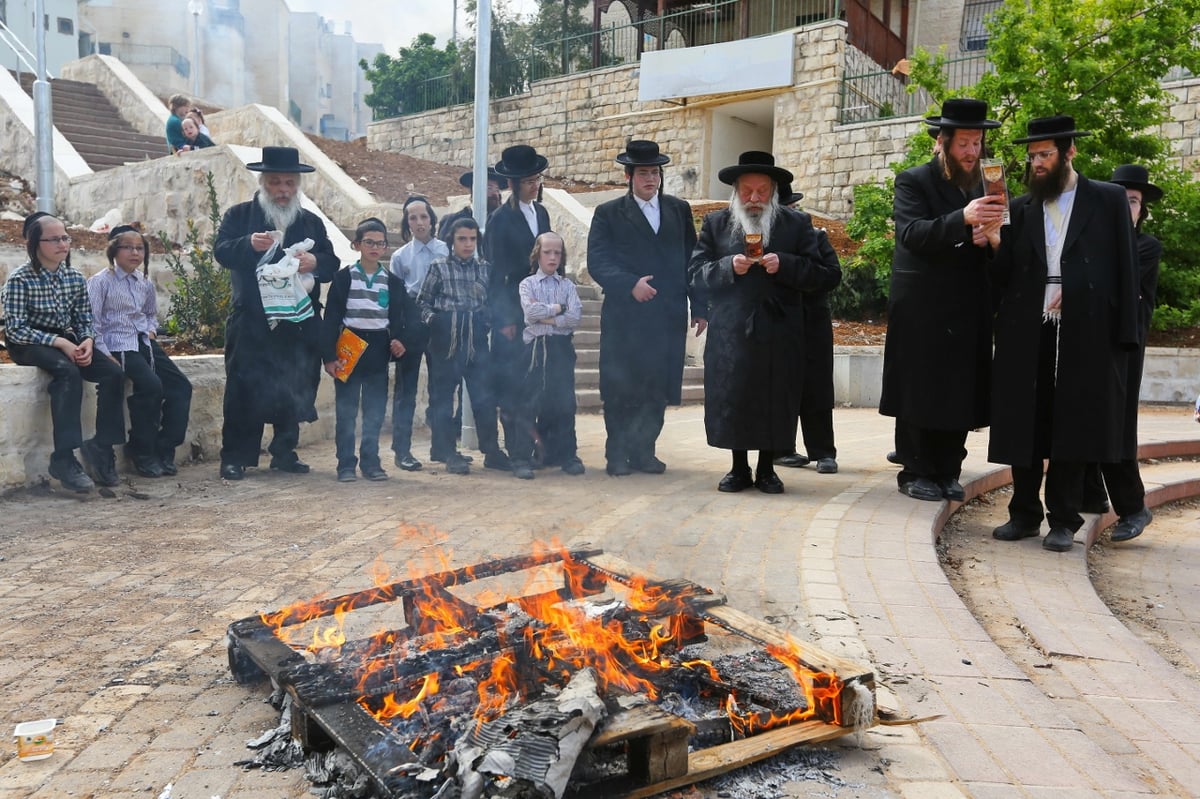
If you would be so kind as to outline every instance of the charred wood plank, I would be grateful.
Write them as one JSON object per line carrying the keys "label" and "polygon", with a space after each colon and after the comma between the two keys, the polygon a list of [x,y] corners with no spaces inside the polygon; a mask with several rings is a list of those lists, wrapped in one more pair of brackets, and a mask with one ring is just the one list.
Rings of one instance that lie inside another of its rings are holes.
{"label": "charred wood plank", "polygon": [[642,784],[653,783],[688,773],[688,740],[697,729],[693,723],[667,712],[656,705],[644,704],[616,713],[608,719],[589,742],[589,748],[598,748],[623,742],[627,743],[629,777]]}
{"label": "charred wood plank", "polygon": [[230,671],[236,682],[243,684],[259,681],[267,677],[274,679],[287,668],[304,663],[302,656],[277,638],[271,630],[257,617],[251,617],[229,625],[227,632],[227,652]]}

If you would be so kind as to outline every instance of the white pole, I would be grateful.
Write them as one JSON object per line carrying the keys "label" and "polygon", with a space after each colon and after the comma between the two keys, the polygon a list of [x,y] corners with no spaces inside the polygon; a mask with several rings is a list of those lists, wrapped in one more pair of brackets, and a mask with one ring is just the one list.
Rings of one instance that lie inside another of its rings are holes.
{"label": "white pole", "polygon": [[[491,11],[490,0],[478,0],[477,8],[474,114],[474,139],[472,197],[473,213],[482,232],[486,226],[487,217],[488,131],[489,123]],[[462,407],[462,439],[464,447],[476,448],[477,436],[473,416],[466,388],[464,384]]]}
{"label": "white pole", "polygon": [[35,25],[34,23],[37,74],[33,87],[33,95],[35,111],[35,162],[37,181],[37,209],[54,215],[53,127],[51,89],[47,77],[45,29],[45,0],[35,0]]}

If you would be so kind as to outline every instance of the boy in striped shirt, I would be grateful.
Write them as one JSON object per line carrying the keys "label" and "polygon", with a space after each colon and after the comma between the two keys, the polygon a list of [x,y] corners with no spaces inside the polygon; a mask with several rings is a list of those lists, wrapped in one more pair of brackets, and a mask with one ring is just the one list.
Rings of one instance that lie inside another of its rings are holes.
{"label": "boy in striped shirt", "polygon": [[[404,309],[407,296],[403,281],[390,272],[384,256],[388,245],[386,228],[381,220],[370,216],[358,225],[352,247],[361,254],[359,261],[338,271],[330,285],[322,328],[321,356],[326,372],[335,378],[337,480],[342,483],[356,480],[356,465],[368,480],[379,481],[389,479],[379,458],[379,438],[387,402],[389,361],[404,356],[405,347],[402,341],[405,319]],[[368,344],[357,363],[344,381],[336,377],[340,363],[337,352],[338,339],[344,329],[349,329]],[[363,421],[359,457],[355,457],[355,431],[361,398]]]}

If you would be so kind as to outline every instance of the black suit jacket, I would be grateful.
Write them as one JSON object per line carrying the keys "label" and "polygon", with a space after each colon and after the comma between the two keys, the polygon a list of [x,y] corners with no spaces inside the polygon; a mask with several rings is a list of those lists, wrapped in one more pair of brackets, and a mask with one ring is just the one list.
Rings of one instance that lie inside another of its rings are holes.
{"label": "black suit jacket", "polygon": [[[489,217],[485,245],[486,260],[491,264],[491,281],[489,285],[489,302],[492,312],[493,329],[514,325],[523,327],[524,315],[520,305],[519,283],[531,273],[530,257],[536,237],[530,230],[528,223],[518,207],[511,203],[505,203]],[[539,234],[551,231],[549,214],[541,203],[534,202],[534,206]]]}

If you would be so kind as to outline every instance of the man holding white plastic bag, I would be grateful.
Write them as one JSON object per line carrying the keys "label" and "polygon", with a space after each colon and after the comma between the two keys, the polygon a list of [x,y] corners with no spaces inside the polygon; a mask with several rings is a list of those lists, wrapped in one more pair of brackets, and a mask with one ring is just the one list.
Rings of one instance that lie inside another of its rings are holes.
{"label": "man holding white plastic bag", "polygon": [[231,272],[232,306],[227,324],[225,352],[226,376],[220,474],[226,480],[242,480],[246,467],[257,467],[265,423],[273,424],[273,437],[269,445],[272,469],[294,473],[307,473],[310,467],[298,459],[299,422],[316,421],[315,399],[321,371],[318,344],[321,306],[319,284],[329,282],[340,266],[320,219],[300,206],[301,174],[315,169],[299,162],[298,150],[288,147],[263,147],[263,161],[247,164],[247,168],[261,173],[255,198],[228,209],[217,233],[215,258]]}

